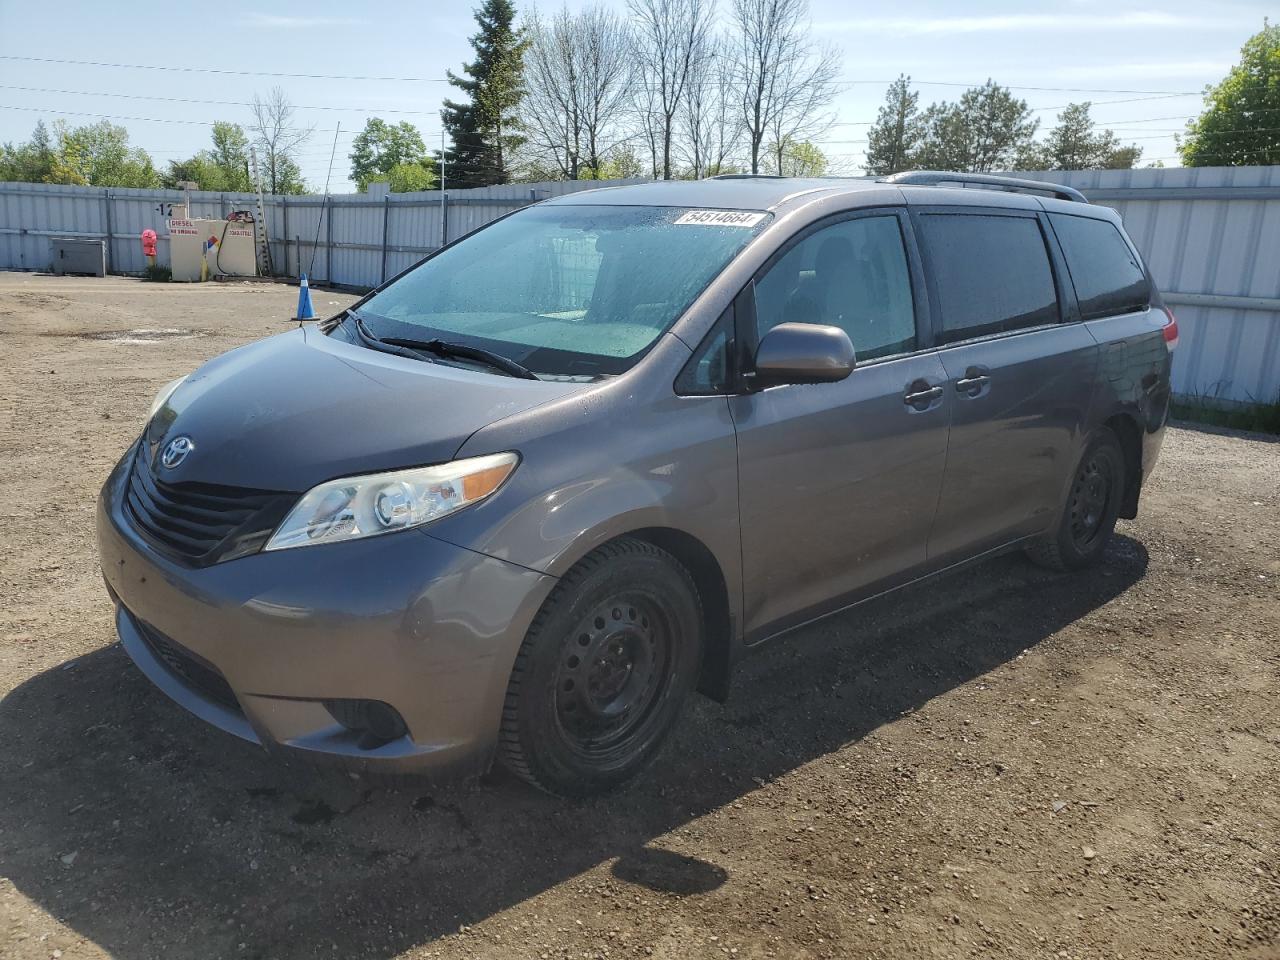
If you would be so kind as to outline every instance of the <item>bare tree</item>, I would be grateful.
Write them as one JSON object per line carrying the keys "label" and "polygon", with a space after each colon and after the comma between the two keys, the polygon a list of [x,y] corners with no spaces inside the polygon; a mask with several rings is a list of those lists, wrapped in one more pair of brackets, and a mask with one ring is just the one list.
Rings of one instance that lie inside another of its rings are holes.
{"label": "bare tree", "polygon": [[563,178],[578,179],[582,148],[582,118],[579,103],[580,80],[573,35],[573,17],[564,8],[548,23],[544,22],[535,10],[528,19],[525,31],[531,42],[525,56],[526,94],[521,111],[528,137],[527,150],[539,165],[553,164]]}
{"label": "bare tree", "polygon": [[732,48],[730,41],[724,36],[707,36],[692,60],[686,95],[681,115],[683,138],[682,151],[694,177],[699,178],[724,172],[727,164],[738,148],[741,132],[741,118],[733,85]]}
{"label": "bare tree", "polygon": [[663,179],[671,179],[673,152],[678,116],[685,101],[692,66],[700,51],[704,51],[714,12],[714,0],[629,0],[628,4],[634,25],[633,53],[635,66],[639,72],[636,99],[642,131],[649,142],[656,176],[660,170]]}
{"label": "bare tree", "polygon": [[295,121],[295,107],[288,99],[283,88],[273,87],[265,99],[255,94],[252,103],[253,121],[248,129],[254,134],[255,144],[262,155],[262,171],[269,193],[300,193],[303,187],[300,169],[293,155],[310,137],[315,128],[298,126]]}
{"label": "bare tree", "polygon": [[736,29],[735,82],[739,91],[745,138],[748,146],[751,173],[760,173],[763,155],[768,148],[776,165],[781,167],[785,145],[817,136],[829,128],[834,118],[825,111],[835,96],[840,54],[834,47],[819,48],[810,35],[808,19],[808,0],[732,0],[731,18]]}
{"label": "bare tree", "polygon": [[531,152],[545,163],[553,164],[569,180],[583,176],[597,177],[606,157],[624,136],[622,116],[630,88],[629,36],[626,23],[613,12],[595,5],[575,15],[564,8],[546,23],[534,12],[527,26],[531,44],[526,57],[526,97],[522,112],[530,140]]}

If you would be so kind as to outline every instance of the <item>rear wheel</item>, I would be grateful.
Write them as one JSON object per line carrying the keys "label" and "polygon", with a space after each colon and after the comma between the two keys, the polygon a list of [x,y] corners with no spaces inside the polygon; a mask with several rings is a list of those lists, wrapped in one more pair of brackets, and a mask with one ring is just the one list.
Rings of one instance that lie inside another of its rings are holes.
{"label": "rear wheel", "polygon": [[702,616],[697,591],[687,572],[669,554],[646,542],[625,538],[593,551],[562,579],[539,612],[517,655],[505,702],[499,752],[503,764],[526,781],[552,794],[582,797],[607,790],[632,777],[652,759],[674,723],[684,699],[696,683],[702,652]]}
{"label": "rear wheel", "polygon": [[1125,460],[1119,441],[1109,428],[1103,427],[1098,430],[1087,445],[1074,474],[1064,509],[1055,528],[1028,551],[1033,560],[1047,567],[1061,571],[1082,569],[1098,562],[1114,530],[1125,491]]}

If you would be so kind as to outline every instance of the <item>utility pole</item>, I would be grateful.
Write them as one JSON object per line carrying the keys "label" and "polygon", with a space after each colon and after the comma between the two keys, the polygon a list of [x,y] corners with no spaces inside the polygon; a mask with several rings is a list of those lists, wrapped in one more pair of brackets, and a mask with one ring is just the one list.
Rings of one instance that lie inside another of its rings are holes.
{"label": "utility pole", "polygon": [[442,247],[447,244],[447,217],[446,196],[445,192],[446,186],[445,130],[443,125],[445,112],[441,111],[442,128],[441,133],[440,168],[441,216],[442,230],[441,243]]}

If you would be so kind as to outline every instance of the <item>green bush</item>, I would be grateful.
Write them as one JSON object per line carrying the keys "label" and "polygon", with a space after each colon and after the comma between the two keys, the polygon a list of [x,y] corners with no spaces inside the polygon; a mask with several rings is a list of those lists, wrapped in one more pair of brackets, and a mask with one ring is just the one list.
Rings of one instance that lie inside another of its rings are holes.
{"label": "green bush", "polygon": [[169,282],[171,279],[171,270],[169,267],[157,264],[153,264],[148,266],[144,272],[143,276],[145,280],[156,282]]}

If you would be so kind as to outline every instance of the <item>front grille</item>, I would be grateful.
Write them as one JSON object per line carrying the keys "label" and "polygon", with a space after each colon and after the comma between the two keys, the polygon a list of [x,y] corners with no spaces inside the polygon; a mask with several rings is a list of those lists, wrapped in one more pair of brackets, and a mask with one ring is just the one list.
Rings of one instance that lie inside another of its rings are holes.
{"label": "front grille", "polygon": [[199,564],[240,556],[260,549],[294,500],[294,495],[246,488],[188,482],[170,484],[156,479],[140,452],[132,466],[125,498],[128,512],[138,527],[157,547],[176,558]]}
{"label": "front grille", "polygon": [[176,677],[188,687],[214,701],[240,712],[240,705],[229,683],[216,668],[144,622],[134,619],[141,635],[148,648],[168,669]]}

